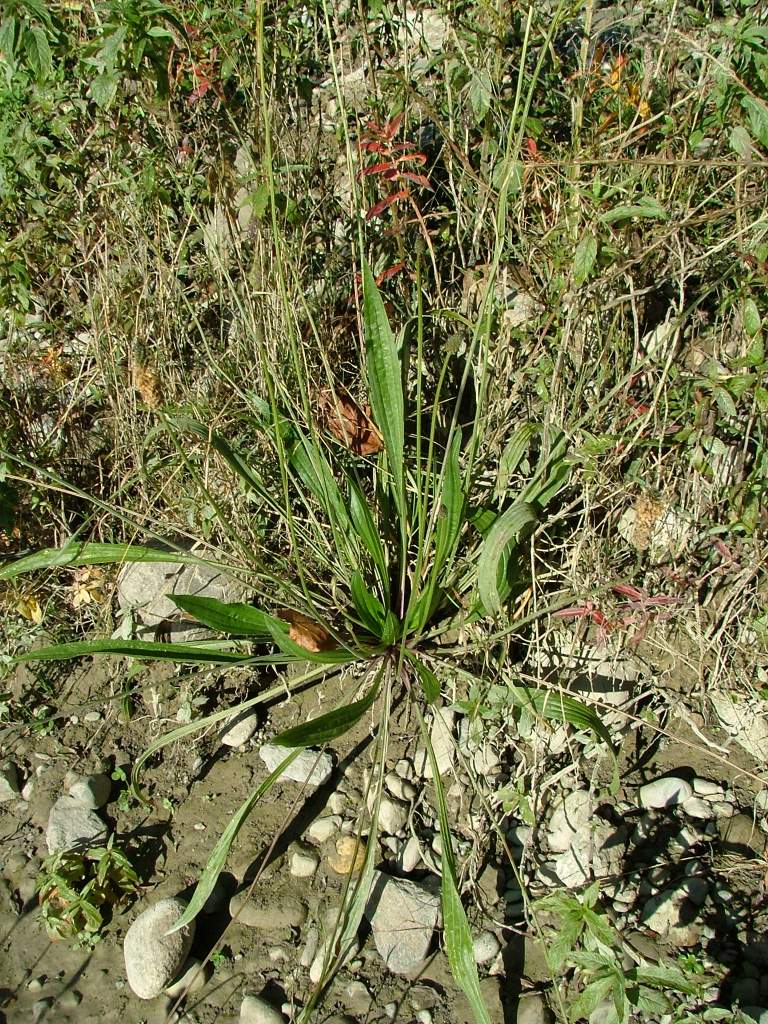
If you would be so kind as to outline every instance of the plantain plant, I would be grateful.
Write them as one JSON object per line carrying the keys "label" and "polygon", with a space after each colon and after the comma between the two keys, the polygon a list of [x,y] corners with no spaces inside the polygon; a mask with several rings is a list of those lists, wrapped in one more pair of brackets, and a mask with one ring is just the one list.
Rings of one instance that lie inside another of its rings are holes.
{"label": "plantain plant", "polygon": [[[341,962],[358,929],[372,885],[376,846],[376,819],[387,752],[389,713],[396,698],[410,701],[433,768],[434,796],[443,846],[442,893],[445,947],[456,982],[465,990],[478,1021],[489,1021],[480,993],[469,927],[462,903],[441,778],[437,770],[423,711],[441,700],[441,681],[459,656],[451,653],[450,638],[457,625],[489,621],[491,647],[521,625],[504,617],[505,604],[527,586],[518,555],[551,501],[565,484],[569,471],[567,438],[527,423],[514,431],[501,457],[502,488],[478,488],[483,424],[479,412],[470,423],[461,422],[462,390],[475,385],[466,373],[452,396],[446,384],[452,354],[446,353],[428,401],[420,376],[408,372],[423,365],[424,318],[419,310],[415,341],[410,347],[403,332],[396,338],[370,268],[364,260],[362,279],[366,370],[370,412],[338,394],[325,395],[326,418],[318,425],[308,392],[291,403],[282,380],[267,374],[267,394],[253,404],[259,431],[272,450],[279,484],[227,440],[197,420],[161,412],[163,424],[183,455],[192,437],[211,447],[280,529],[291,555],[247,552],[260,605],[186,595],[172,597],[179,610],[213,632],[214,640],[185,643],[106,639],[61,644],[20,654],[18,662],[108,654],[189,664],[236,666],[309,664],[310,668],[288,682],[289,689],[340,678],[347,694],[343,704],[279,734],[273,741],[287,750],[284,760],[247,798],[218,840],[177,929],[195,917],[210,894],[238,833],[251,812],[302,749],[332,742],[369,714],[375,723],[377,764],[367,805],[373,807],[363,869],[349,885],[319,992]],[[40,551],[0,568],[0,580],[41,568],[148,561],[221,564],[187,551],[139,545],[72,542],[62,548]],[[541,717],[570,722],[610,740],[595,711],[556,691],[522,686],[510,688],[510,699]],[[139,792],[142,767],[161,747],[287,692],[282,684],[241,703],[175,729],[149,746],[134,768],[133,787]],[[521,492],[509,497],[507,488],[537,434],[545,439],[537,468]],[[245,546],[236,528],[222,519],[222,528],[242,551]],[[478,328],[470,348],[481,350],[487,339]]]}

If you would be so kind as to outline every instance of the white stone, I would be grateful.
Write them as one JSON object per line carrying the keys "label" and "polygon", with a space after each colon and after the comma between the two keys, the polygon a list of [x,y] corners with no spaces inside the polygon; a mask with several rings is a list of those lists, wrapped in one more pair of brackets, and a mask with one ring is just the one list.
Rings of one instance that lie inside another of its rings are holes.
{"label": "white stone", "polygon": [[724,819],[733,817],[737,812],[737,808],[732,802],[723,800],[724,801],[716,801],[711,804],[714,817]]}
{"label": "white stone", "polygon": [[[456,717],[455,712],[446,707],[435,710],[430,730],[430,738],[438,772],[443,779],[449,774],[453,766],[456,754],[456,746],[453,734],[453,729]],[[432,766],[429,759],[425,766],[424,775],[427,779],[432,778]]]}
{"label": "white stone", "polygon": [[682,803],[682,809],[685,814],[695,819],[706,820],[713,818],[715,813],[713,805],[707,800],[702,797],[691,796]]}
{"label": "white stone", "polygon": [[398,859],[398,865],[405,874],[409,874],[416,869],[422,860],[421,850],[420,845],[416,837],[412,835],[401,848]]}
{"label": "white stone", "polygon": [[396,798],[403,801],[408,802],[412,801],[417,794],[416,787],[411,783],[403,779],[394,772],[390,772],[385,777],[385,784],[390,793]]}
{"label": "white stone", "polygon": [[83,806],[93,810],[101,808],[108,802],[112,787],[112,781],[106,774],[99,773],[86,776],[74,776],[68,789],[69,796]]}
{"label": "white stone", "polygon": [[237,747],[246,743],[253,735],[258,725],[258,712],[249,710],[232,717],[220,734],[221,743],[230,747]]}
{"label": "white stone", "polygon": [[213,973],[213,967],[210,961],[203,966],[200,960],[194,957],[189,957],[185,963],[181,976],[164,990],[166,995],[173,999],[186,994],[192,994],[201,990],[206,985]]}
{"label": "white stone", "polygon": [[332,815],[319,818],[312,822],[306,833],[309,840],[317,844],[321,844],[325,842],[338,831],[342,823],[342,819],[337,815]]}
{"label": "white stone", "polygon": [[11,763],[7,763],[0,768],[0,802],[7,802],[17,798],[20,791],[18,773],[15,765]]}
{"label": "white stone", "polygon": [[374,875],[373,889],[364,913],[370,923],[376,948],[390,971],[399,974],[407,974],[422,963],[429,951],[435,930],[441,920],[440,900],[437,894],[425,886],[403,879],[394,878],[377,871]]}
{"label": "white stone", "polygon": [[411,781],[414,775],[412,762],[406,758],[402,758],[397,761],[394,768],[395,772],[403,779],[407,781]]}
{"label": "white stone", "polygon": [[300,965],[305,968],[309,968],[313,962],[317,952],[319,941],[319,932],[316,926],[310,926],[306,932],[305,943],[300,960]]}
{"label": "white stone", "polygon": [[715,799],[724,799],[725,795],[725,790],[723,786],[716,782],[698,777],[695,777],[692,782],[693,792],[698,796]]}
{"label": "white stone", "polygon": [[585,790],[575,790],[559,800],[556,804],[547,827],[547,838],[550,849],[555,852],[564,852],[569,848],[575,836],[581,832],[588,829],[592,819],[593,801],[589,793]]}
{"label": "white stone", "polygon": [[310,851],[302,850],[296,850],[291,854],[290,861],[290,873],[295,877],[303,878],[310,877],[315,873],[319,865],[320,859],[316,854]]}
{"label": "white stone", "polygon": [[143,999],[152,999],[161,993],[178,975],[187,958],[194,936],[194,921],[178,931],[167,934],[187,907],[183,900],[175,898],[161,900],[140,914],[130,926],[125,936],[123,947],[128,984],[136,995]]}
{"label": "white stone", "polygon": [[46,843],[50,854],[73,849],[103,845],[107,838],[107,827],[97,814],[69,796],[61,796],[54,804],[50,810],[46,832]]}
{"label": "white stone", "polygon": [[738,744],[761,764],[768,762],[768,724],[765,711],[765,702],[756,698],[738,700],[728,693],[710,692],[708,695],[722,726]]}
{"label": "white stone", "polygon": [[[333,765],[331,755],[325,752],[318,753],[312,750],[305,750],[300,752],[295,760],[289,764],[281,777],[281,781],[289,780],[295,782],[317,786],[323,785],[331,776]],[[263,744],[259,750],[259,754],[270,772],[274,771],[290,752],[289,748],[273,744]]]}
{"label": "white stone", "polygon": [[379,807],[379,826],[382,832],[391,835],[396,835],[404,829],[408,821],[409,815],[409,806],[402,802],[383,795]]}
{"label": "white stone", "polygon": [[640,805],[644,808],[662,809],[675,806],[683,803],[691,797],[693,792],[691,785],[683,779],[673,776],[667,776],[655,780],[641,787],[639,793]]}
{"label": "white stone", "polygon": [[167,629],[173,642],[193,640],[209,634],[209,630],[186,618],[171,599],[171,595],[192,595],[198,597],[212,597],[227,603],[243,601],[246,595],[245,587],[220,569],[205,565],[182,565],[170,562],[128,563],[119,572],[117,586],[118,605],[124,616],[132,612],[138,624],[137,633],[141,639],[151,639],[161,623],[169,622]]}
{"label": "white stone", "polygon": [[473,951],[474,959],[477,964],[482,964],[487,963],[495,959],[501,948],[501,946],[495,934],[490,931],[483,931],[473,940]]}
{"label": "white stone", "polygon": [[240,1009],[239,1024],[285,1024],[285,1019],[282,1013],[260,996],[250,994],[246,994],[243,998]]}
{"label": "white stone", "polygon": [[664,890],[647,901],[642,911],[641,920],[642,927],[655,932],[664,940],[677,946],[686,947],[697,945],[701,938],[701,924],[696,918],[696,909],[683,886]]}

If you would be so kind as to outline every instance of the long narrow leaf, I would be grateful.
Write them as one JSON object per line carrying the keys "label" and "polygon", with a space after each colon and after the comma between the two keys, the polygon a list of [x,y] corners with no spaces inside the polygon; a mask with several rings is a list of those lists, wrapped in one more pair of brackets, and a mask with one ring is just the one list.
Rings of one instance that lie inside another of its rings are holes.
{"label": "long narrow leaf", "polygon": [[202,909],[213,890],[226,861],[231,846],[257,802],[279,779],[285,770],[301,751],[299,747],[287,755],[277,768],[269,775],[243,803],[230,820],[225,830],[216,844],[205,866],[189,904],[181,916],[174,925],[166,934],[170,934],[182,928],[192,921]]}
{"label": "long narrow leaf", "polygon": [[122,655],[137,659],[168,660],[181,664],[235,664],[253,661],[251,655],[207,647],[184,644],[171,644],[124,640],[99,640],[95,641],[79,641],[41,648],[15,656],[14,662],[65,660],[99,654]]}
{"label": "long narrow leaf", "polygon": [[374,636],[379,636],[385,616],[385,609],[381,602],[368,590],[359,572],[355,571],[352,575],[350,582],[350,589],[354,605],[363,623],[371,632]]}
{"label": "long narrow leaf", "polygon": [[195,565],[218,565],[217,561],[207,560],[189,552],[157,549],[133,544],[111,544],[92,542],[68,543],[60,548],[43,549],[0,567],[0,581],[12,579],[24,573],[37,570],[62,566],[101,565],[129,562],[158,562],[179,563]]}
{"label": "long narrow leaf", "polygon": [[373,560],[379,576],[383,594],[386,595],[389,583],[386,557],[383,546],[368,505],[362,492],[354,481],[349,481],[349,511],[355,531]]}
{"label": "long narrow leaf", "polygon": [[456,868],[442,780],[428,732],[422,726],[422,731],[431,765],[435,791],[442,848],[441,892],[445,946],[452,976],[465,993],[478,1024],[490,1024],[490,1018],[480,990],[477,968],[474,958],[472,936],[458,890]]}
{"label": "long narrow leaf", "polygon": [[213,598],[198,597],[191,595],[169,595],[172,601],[181,609],[209,628],[230,635],[256,637],[263,639],[271,639],[275,628],[287,631],[285,624],[277,618],[244,603],[225,603]]}
{"label": "long narrow leaf", "polygon": [[379,686],[378,679],[365,695],[359,700],[326,713],[312,720],[286,730],[277,735],[272,742],[277,745],[289,747],[305,747],[324,744],[344,734],[369,710],[378,696]]}
{"label": "long narrow leaf", "polygon": [[498,584],[499,568],[511,543],[517,539],[525,527],[534,522],[536,518],[534,508],[526,502],[517,502],[498,518],[489,531],[483,545],[477,568],[478,587],[483,606],[488,614],[497,614],[500,610],[502,601]]}
{"label": "long narrow leaf", "polygon": [[383,301],[376,285],[369,264],[363,260],[363,313],[366,348],[366,362],[371,403],[374,419],[382,434],[393,481],[393,491],[400,516],[405,514],[404,457],[404,401],[400,360],[394,336],[390,327]]}
{"label": "long narrow leaf", "polygon": [[441,486],[440,500],[443,513],[438,521],[434,570],[436,576],[441,573],[447,562],[450,566],[463,521],[464,495],[462,487],[459,462],[460,436],[457,431],[446,454]]}
{"label": "long narrow leaf", "polygon": [[578,728],[592,731],[612,749],[612,740],[609,732],[602,722],[595,709],[589,707],[579,700],[551,689],[514,686],[509,688],[511,698],[516,705],[529,709],[541,717],[574,725]]}

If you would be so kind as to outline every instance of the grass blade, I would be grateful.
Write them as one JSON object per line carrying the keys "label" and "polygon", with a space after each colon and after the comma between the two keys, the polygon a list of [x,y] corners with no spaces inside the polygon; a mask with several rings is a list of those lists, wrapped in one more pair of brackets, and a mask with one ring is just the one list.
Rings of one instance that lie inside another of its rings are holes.
{"label": "grass blade", "polygon": [[363,259],[363,316],[365,329],[366,359],[371,405],[374,419],[382,434],[393,481],[393,492],[399,513],[403,518],[405,511],[405,494],[403,460],[404,434],[404,401],[399,353],[388,319],[384,305],[367,261]]}
{"label": "grass blade", "polygon": [[517,539],[524,528],[535,521],[536,517],[532,505],[526,502],[516,502],[496,520],[485,539],[478,563],[477,574],[479,594],[487,614],[494,615],[500,611],[502,600],[499,590],[499,572],[510,544]]}
{"label": "grass blade", "polygon": [[212,892],[225,863],[232,844],[257,802],[279,779],[287,767],[301,753],[299,748],[292,751],[243,803],[233,816],[215,846],[205,866],[189,904],[184,912],[174,925],[166,934],[170,934],[185,926],[197,916]]}
{"label": "grass blade", "polygon": [[64,566],[101,565],[129,562],[164,562],[214,566],[219,564],[188,552],[158,549],[129,544],[113,544],[89,542],[67,544],[60,548],[48,548],[23,557],[0,568],[0,581],[8,580],[27,572],[43,569]]}
{"label": "grass blade", "polygon": [[612,743],[610,733],[604,725],[595,709],[589,707],[577,699],[550,689],[513,686],[509,688],[511,699],[517,706],[531,710],[534,714],[547,719],[571,724],[580,729],[590,730],[608,745],[612,750]]}
{"label": "grass blade", "polygon": [[272,742],[280,746],[305,748],[305,747],[324,744],[344,734],[369,710],[378,696],[379,684],[378,679],[364,696],[359,700],[335,709],[312,720],[284,731],[276,736]]}
{"label": "grass blade", "polygon": [[349,512],[355,531],[370,555],[377,570],[382,588],[382,593],[386,595],[388,588],[388,572],[386,558],[381,540],[375,525],[368,505],[362,493],[357,484],[350,480],[349,485]]}
{"label": "grass blade", "polygon": [[65,660],[99,654],[121,655],[137,659],[166,660],[187,664],[236,664],[254,660],[251,655],[209,647],[196,646],[185,644],[169,644],[139,641],[98,640],[100,641],[79,641],[42,648],[15,656],[14,662]]}
{"label": "grass blade", "polygon": [[448,819],[443,785],[431,741],[422,719],[421,723],[423,736],[432,768],[443,854],[442,859],[441,890],[445,946],[452,976],[466,995],[478,1024],[490,1024],[490,1018],[480,991],[478,974],[473,952],[472,936],[458,890],[456,868]]}

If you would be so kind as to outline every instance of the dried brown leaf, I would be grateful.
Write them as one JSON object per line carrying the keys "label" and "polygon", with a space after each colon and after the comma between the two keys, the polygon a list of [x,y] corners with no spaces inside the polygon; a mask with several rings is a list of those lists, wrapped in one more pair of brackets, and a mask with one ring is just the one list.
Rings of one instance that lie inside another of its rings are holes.
{"label": "dried brown leaf", "polygon": [[321,393],[319,402],[322,421],[335,438],[356,454],[367,456],[378,453],[383,447],[382,438],[371,416],[370,406],[360,407],[351,397],[343,393],[335,393],[329,390]]}
{"label": "dried brown leaf", "polygon": [[318,653],[331,648],[333,644],[330,634],[324,627],[300,613],[289,609],[278,612],[278,617],[290,624],[289,636],[296,644],[313,653]]}

